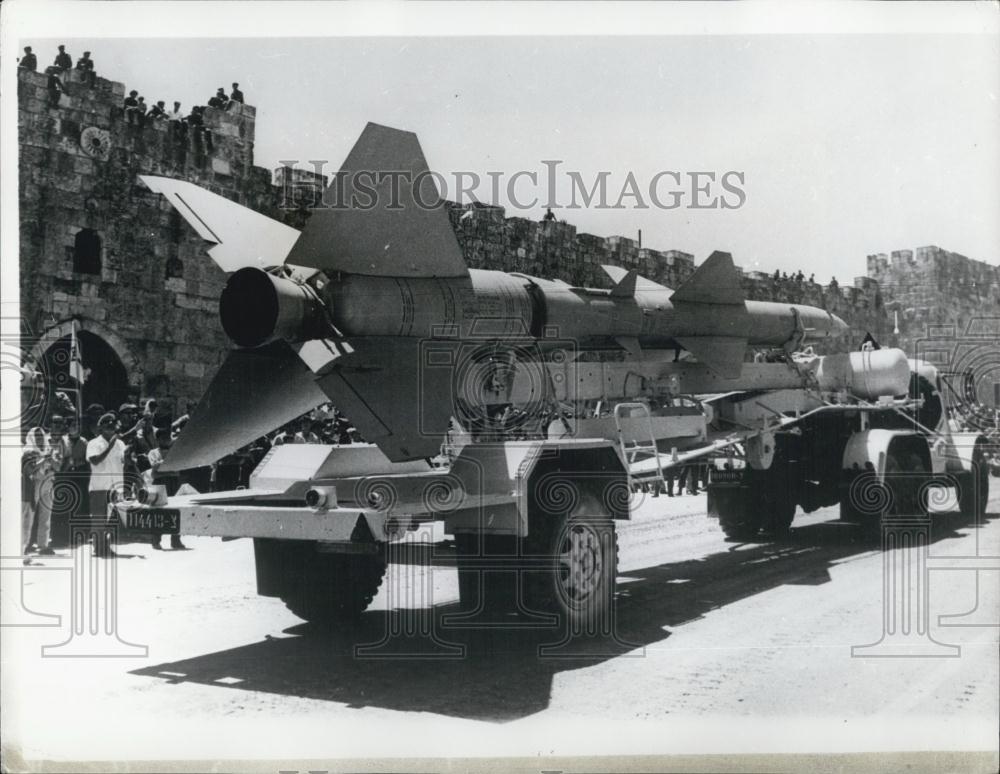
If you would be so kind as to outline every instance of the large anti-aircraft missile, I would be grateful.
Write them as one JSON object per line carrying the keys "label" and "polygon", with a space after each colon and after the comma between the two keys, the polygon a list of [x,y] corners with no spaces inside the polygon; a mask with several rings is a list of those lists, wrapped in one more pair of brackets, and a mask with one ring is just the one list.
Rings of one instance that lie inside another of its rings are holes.
{"label": "large anti-aircraft missile", "polygon": [[427,164],[414,134],[369,123],[336,177],[342,201],[374,201],[374,206],[315,209],[301,233],[186,182],[143,176],[150,189],[164,194],[199,234],[214,245],[208,252],[230,274],[220,300],[221,325],[237,348],[229,355],[166,461],[169,470],[205,465],[328,400],[344,411],[363,435],[395,462],[436,455],[451,415],[455,387],[439,361],[449,350],[436,345],[477,343],[580,350],[618,348],[641,360],[649,350],[683,349],[737,390],[747,347],[790,347],[843,334],[848,326],[829,312],[810,306],[746,300],[730,254],[715,252],[675,291],[620,267],[604,266],[614,285],[609,289],[585,288],[517,273],[468,269],[441,200],[428,208],[426,190],[415,196],[412,181],[428,181]]}

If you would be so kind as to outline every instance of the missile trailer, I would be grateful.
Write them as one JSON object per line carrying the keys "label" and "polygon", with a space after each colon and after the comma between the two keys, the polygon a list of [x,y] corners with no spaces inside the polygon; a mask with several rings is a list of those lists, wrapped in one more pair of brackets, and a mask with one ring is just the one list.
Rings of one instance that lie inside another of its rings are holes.
{"label": "missile trailer", "polygon": [[[606,267],[612,289],[582,288],[520,274],[467,269],[442,209],[398,205],[410,192],[375,187],[384,206],[315,210],[302,234],[188,183],[147,177],[143,182],[166,197],[211,246],[209,253],[230,276],[219,303],[222,326],[235,345],[160,470],[179,471],[207,465],[326,402],[333,402],[371,443],[346,445],[292,444],[273,447],[251,474],[247,489],[203,494],[185,487],[170,499],[158,485],[114,507],[126,529],[253,539],[258,593],[281,598],[293,613],[312,622],[351,619],[371,604],[385,573],[389,546],[433,521],[454,537],[462,606],[476,611],[512,603],[523,613],[553,613],[574,632],[586,632],[612,611],[617,563],[616,521],[628,519],[638,491],[661,493],[667,476],[686,466],[710,464],[709,510],[730,538],[744,540],[787,532],[796,511],[840,503],[842,518],[870,523],[886,510],[925,509],[929,483],[956,485],[963,507],[974,510],[985,506],[984,439],[950,434],[935,370],[891,348],[818,356],[808,343],[833,339],[847,329],[836,316],[809,306],[745,301],[730,255],[716,252],[676,291],[618,267]],[[349,192],[357,172],[408,170],[411,181],[428,169],[414,135],[369,124],[337,177]]]}

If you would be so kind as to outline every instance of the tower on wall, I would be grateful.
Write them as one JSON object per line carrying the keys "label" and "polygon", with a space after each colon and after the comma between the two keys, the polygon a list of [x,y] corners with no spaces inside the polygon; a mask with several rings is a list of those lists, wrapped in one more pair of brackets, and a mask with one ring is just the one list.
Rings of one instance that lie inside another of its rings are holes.
{"label": "tower on wall", "polygon": [[[268,171],[253,166],[255,107],[235,103],[229,110],[204,109],[204,132],[173,122],[128,115],[123,108],[124,84],[70,70],[62,76],[63,94],[50,90],[47,74],[18,71],[20,220],[20,303],[26,351],[48,386],[72,392],[80,386],[83,406],[97,402],[108,408],[154,396],[180,413],[199,398],[229,345],[218,322],[217,305],[225,274],[206,256],[202,242],[162,198],[149,191],[137,178],[141,173],[184,179],[258,210],[272,207],[273,194]],[[69,369],[70,340],[75,338],[87,377],[81,387]]]}

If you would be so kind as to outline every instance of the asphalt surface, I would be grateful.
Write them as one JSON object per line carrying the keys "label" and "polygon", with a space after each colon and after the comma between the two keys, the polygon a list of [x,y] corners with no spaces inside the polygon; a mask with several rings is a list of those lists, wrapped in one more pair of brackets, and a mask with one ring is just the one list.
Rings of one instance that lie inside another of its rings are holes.
{"label": "asphalt surface", "polygon": [[[631,523],[619,522],[620,568],[613,636],[561,646],[551,630],[512,627],[510,620],[488,629],[456,628],[457,576],[448,546],[411,545],[399,555],[371,609],[355,628],[324,633],[302,623],[276,599],[256,596],[251,541],[186,538],[190,551],[154,551],[144,544],[124,544],[116,568],[117,638],[70,636],[73,555],[69,552],[23,574],[23,606],[62,617],[53,627],[4,628],[4,745],[29,759],[326,758],[349,756],[574,755],[681,752],[996,749],[998,721],[1000,586],[1000,556],[1000,495],[993,495],[986,520],[977,525],[955,513],[936,513],[929,546],[884,552],[837,519],[836,508],[797,517],[791,537],[780,543],[727,543],[716,522],[706,517],[704,497],[651,498],[640,504]],[[909,630],[870,652],[851,649],[883,639],[885,576],[921,595],[889,598],[888,610],[913,615]],[[8,600],[18,573],[7,571],[3,579]],[[122,656],[122,641],[146,648]],[[79,564],[104,573],[107,563]]]}

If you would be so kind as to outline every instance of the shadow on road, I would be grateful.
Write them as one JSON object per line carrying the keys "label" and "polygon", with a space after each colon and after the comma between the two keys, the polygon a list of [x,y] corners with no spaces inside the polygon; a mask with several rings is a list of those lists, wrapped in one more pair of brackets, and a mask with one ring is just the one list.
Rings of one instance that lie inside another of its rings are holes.
{"label": "shadow on road", "polygon": [[[619,582],[615,639],[575,641],[570,658],[541,657],[539,649],[559,638],[553,629],[501,629],[482,630],[445,628],[447,617],[456,613],[457,605],[438,606],[431,609],[365,613],[353,628],[324,633],[304,624],[287,629],[286,636],[136,670],[131,674],[156,677],[175,683],[189,682],[342,703],[351,706],[434,713],[461,718],[502,722],[532,715],[548,707],[553,675],[626,655],[641,657],[641,647],[667,639],[674,628],[741,599],[787,584],[818,585],[829,581],[833,564],[879,549],[851,526],[829,521],[796,529],[783,543],[735,546],[698,560],[669,563],[626,573]],[[437,633],[437,639],[398,637],[376,650],[380,658],[358,658],[354,646],[381,642],[389,630],[412,630],[413,626]],[[957,531],[977,526],[958,514],[935,515],[932,543],[964,536]],[[461,657],[440,658],[448,647],[464,649]]]}

